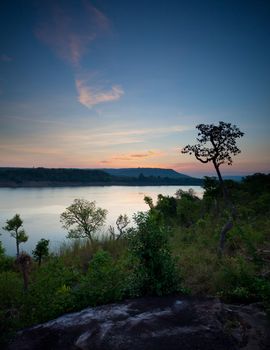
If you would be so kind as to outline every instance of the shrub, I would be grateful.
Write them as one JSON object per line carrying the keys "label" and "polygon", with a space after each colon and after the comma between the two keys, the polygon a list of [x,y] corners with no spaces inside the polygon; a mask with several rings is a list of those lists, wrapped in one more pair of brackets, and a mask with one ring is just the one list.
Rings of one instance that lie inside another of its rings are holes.
{"label": "shrub", "polygon": [[243,257],[239,256],[235,257],[230,257],[225,259],[221,269],[218,281],[218,294],[226,300],[233,302],[244,302],[253,301],[257,299],[256,290],[254,283],[256,274],[255,276],[254,266],[246,261]]}
{"label": "shrub", "polygon": [[139,213],[135,217],[135,221],[137,225],[137,229],[134,229],[129,238],[129,249],[134,267],[130,280],[130,286],[132,287],[131,294],[152,295],[161,295],[171,293],[179,290],[179,278],[176,269],[175,261],[172,257],[169,249],[168,238],[168,233],[165,228],[158,224],[154,213],[151,214]]}
{"label": "shrub", "polygon": [[90,263],[89,268],[85,276],[81,280],[75,291],[77,303],[81,307],[92,305],[103,304],[119,300],[121,299],[124,293],[125,278],[123,269],[119,263],[115,262],[109,253],[100,249],[93,257]]}
{"label": "shrub", "polygon": [[159,193],[157,203],[155,207],[155,209],[159,211],[166,222],[169,219],[175,218],[177,213],[177,203],[175,198],[174,197],[164,196],[160,194]]}
{"label": "shrub", "polygon": [[71,289],[77,284],[80,277],[80,273],[76,268],[65,266],[61,259],[55,257],[48,263],[40,266],[40,268],[33,272],[28,291],[24,305],[24,309],[23,322],[28,325],[35,323],[38,323],[46,321],[64,313],[72,311],[75,308],[72,297],[68,298],[68,294],[64,293],[64,289],[70,287]]}
{"label": "shrub", "polygon": [[24,300],[22,279],[20,277],[17,273],[8,271],[0,273],[0,330],[0,344],[6,342],[12,334],[14,330],[20,325],[19,321],[20,315],[20,309],[22,304]]}

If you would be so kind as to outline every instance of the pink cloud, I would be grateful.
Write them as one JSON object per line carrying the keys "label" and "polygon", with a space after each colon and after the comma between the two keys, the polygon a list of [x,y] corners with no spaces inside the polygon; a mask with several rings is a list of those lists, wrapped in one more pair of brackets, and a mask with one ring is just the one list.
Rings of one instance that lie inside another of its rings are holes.
{"label": "pink cloud", "polygon": [[45,19],[40,22],[36,31],[37,38],[51,48],[56,54],[60,58],[70,63],[75,66],[79,65],[81,58],[86,52],[91,42],[104,32],[109,30],[110,24],[106,16],[100,11],[86,1],[79,1],[76,5],[76,12],[71,8],[66,5],[64,10],[57,1],[53,1],[51,6],[47,9],[49,12]]}
{"label": "pink cloud", "polygon": [[146,159],[152,157],[158,157],[163,155],[163,152],[159,151],[153,151],[149,150],[149,151],[142,153],[138,153],[132,154],[134,153],[128,154],[123,154],[118,156],[114,156],[113,159],[116,160],[129,161],[133,161],[139,158],[140,159]]}
{"label": "pink cloud", "polygon": [[113,87],[109,90],[104,90],[97,88],[95,88],[88,86],[84,80],[77,79],[76,81],[76,85],[79,96],[78,97],[79,102],[85,106],[89,108],[93,107],[93,106],[101,103],[115,101],[119,99],[124,93],[123,89],[120,86],[116,85],[112,86]]}

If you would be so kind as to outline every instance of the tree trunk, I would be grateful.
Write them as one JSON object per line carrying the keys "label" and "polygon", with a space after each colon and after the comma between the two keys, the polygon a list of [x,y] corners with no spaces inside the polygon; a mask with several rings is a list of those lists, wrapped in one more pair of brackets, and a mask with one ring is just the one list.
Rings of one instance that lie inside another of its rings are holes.
{"label": "tree trunk", "polygon": [[232,219],[229,219],[223,227],[220,234],[219,252],[220,255],[223,255],[225,243],[227,233],[231,230],[233,226],[233,222]]}
{"label": "tree trunk", "polygon": [[19,257],[19,242],[16,234],[16,247],[17,253],[17,257]]}
{"label": "tree trunk", "polygon": [[219,254],[223,255],[227,233],[232,229],[233,225],[233,217],[234,219],[236,215],[236,211],[235,208],[229,199],[228,193],[222,177],[218,166],[214,160],[213,162],[214,166],[217,173],[222,190],[223,194],[223,197],[226,205],[230,208],[232,217],[228,219],[228,220],[222,229],[220,235]]}
{"label": "tree trunk", "polygon": [[218,177],[222,190],[224,199],[227,204],[228,200],[228,195],[225,184],[224,183],[223,179],[220,172],[219,167],[216,163],[217,162],[213,162],[215,169],[217,173]]}

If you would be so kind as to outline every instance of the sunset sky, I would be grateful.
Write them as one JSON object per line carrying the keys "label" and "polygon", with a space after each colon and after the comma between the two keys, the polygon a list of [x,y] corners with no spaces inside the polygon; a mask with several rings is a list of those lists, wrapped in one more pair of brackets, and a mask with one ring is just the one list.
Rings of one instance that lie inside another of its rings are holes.
{"label": "sunset sky", "polygon": [[238,144],[243,153],[235,158],[233,166],[222,167],[223,174],[245,174],[270,171],[270,1],[228,0],[162,0],[113,0],[13,1],[3,0],[0,6],[1,43],[0,48],[0,166],[105,168],[118,167],[155,167],[172,168],[183,173],[200,176],[214,174],[212,166],[199,163],[191,156],[180,154],[181,148],[196,141],[196,125],[200,123],[217,123],[222,120],[237,125],[245,134]]}

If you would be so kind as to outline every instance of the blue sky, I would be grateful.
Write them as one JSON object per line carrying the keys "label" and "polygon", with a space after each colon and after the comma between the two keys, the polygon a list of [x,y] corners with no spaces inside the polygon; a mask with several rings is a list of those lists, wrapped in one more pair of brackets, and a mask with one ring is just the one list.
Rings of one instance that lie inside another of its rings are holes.
{"label": "blue sky", "polygon": [[223,173],[244,174],[269,170],[270,48],[269,1],[172,1],[122,1],[112,0],[34,1],[5,1],[1,3],[0,14],[1,43],[0,54],[0,166],[84,167],[88,168],[121,167],[168,167],[187,174],[202,175],[214,173],[211,165],[204,166],[190,156],[181,154],[180,149],[188,143],[193,144],[196,138],[195,126],[199,123],[217,123],[221,120],[235,124],[246,134],[238,143],[243,153],[236,157],[232,167],[223,167]]}

